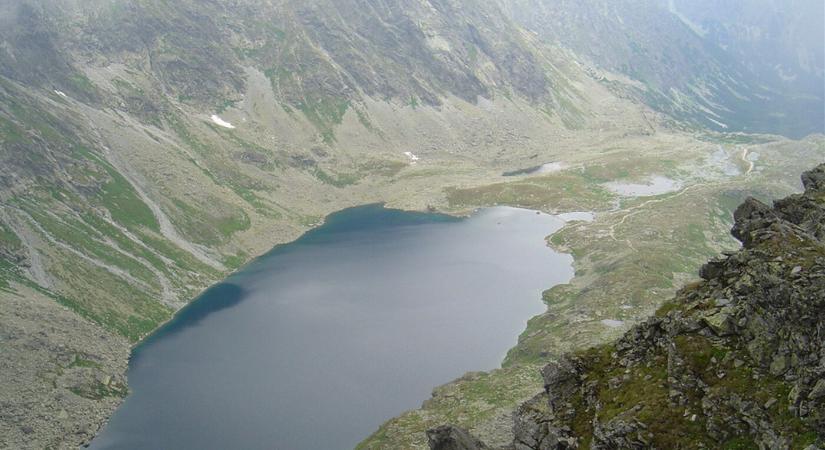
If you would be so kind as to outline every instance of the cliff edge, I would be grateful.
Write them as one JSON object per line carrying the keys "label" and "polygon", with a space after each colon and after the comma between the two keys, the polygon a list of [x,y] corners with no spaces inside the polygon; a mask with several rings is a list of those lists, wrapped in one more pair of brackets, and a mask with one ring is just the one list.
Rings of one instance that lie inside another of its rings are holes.
{"label": "cliff edge", "polygon": [[[503,448],[516,450],[688,448],[703,449],[822,449],[825,444],[825,164],[802,175],[805,192],[775,202],[772,207],[750,197],[736,211],[732,234],[743,243],[741,250],[705,264],[700,271],[702,280],[685,287],[653,316],[631,329],[617,342],[566,355],[542,369],[545,391],[519,407],[514,416],[514,442]],[[444,426],[427,432],[430,447],[435,450],[470,450],[490,448],[459,428]]]}

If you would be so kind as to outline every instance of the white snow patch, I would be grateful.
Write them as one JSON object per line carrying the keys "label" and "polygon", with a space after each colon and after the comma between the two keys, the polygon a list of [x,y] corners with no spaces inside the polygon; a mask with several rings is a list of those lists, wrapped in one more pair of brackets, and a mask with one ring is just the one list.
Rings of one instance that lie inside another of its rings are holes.
{"label": "white snow patch", "polygon": [[611,328],[618,328],[624,326],[625,321],[610,319],[605,319],[600,322],[604,325]]}
{"label": "white snow patch", "polygon": [[710,117],[706,116],[706,119],[723,129],[727,129],[728,127],[728,125],[722,122],[716,120]]}
{"label": "white snow patch", "polygon": [[212,122],[219,126],[230,129],[235,129],[236,127],[230,123],[226,121],[225,121],[217,115],[212,115],[211,118]]}
{"label": "white snow patch", "polygon": [[415,164],[418,160],[419,162],[419,157],[411,152],[407,151],[409,152],[404,152],[404,156],[405,154],[410,160],[411,164]]}

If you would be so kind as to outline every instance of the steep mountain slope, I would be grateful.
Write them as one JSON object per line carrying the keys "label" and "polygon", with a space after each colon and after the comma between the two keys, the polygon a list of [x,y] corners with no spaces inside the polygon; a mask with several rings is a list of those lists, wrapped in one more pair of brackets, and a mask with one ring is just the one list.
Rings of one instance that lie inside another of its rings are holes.
{"label": "steep mountain slope", "polygon": [[[805,192],[776,202],[772,208],[751,197],[736,210],[733,235],[743,243],[742,249],[705,265],[701,271],[702,281],[685,287],[650,319],[632,328],[617,342],[562,357],[542,369],[545,391],[520,407],[515,416],[513,449],[626,448],[746,448],[794,449],[817,448],[825,443],[825,349],[820,335],[825,327],[825,244],[825,164],[802,175]],[[443,427],[428,433],[432,449],[472,449],[489,448],[459,428]]]}
{"label": "steep mountain slope", "polygon": [[624,80],[608,73],[604,75],[605,82],[617,90],[641,99],[654,108],[704,127],[720,130],[776,133],[797,137],[824,131],[825,115],[821,107],[825,93],[825,63],[823,59],[823,32],[825,21],[822,3],[815,0],[776,3],[771,1],[727,2],[710,1],[692,2],[655,0],[606,2],[595,0],[581,2],[560,0],[503,0],[504,7],[515,20],[545,40],[570,48],[597,68],[622,74],[633,81]]}

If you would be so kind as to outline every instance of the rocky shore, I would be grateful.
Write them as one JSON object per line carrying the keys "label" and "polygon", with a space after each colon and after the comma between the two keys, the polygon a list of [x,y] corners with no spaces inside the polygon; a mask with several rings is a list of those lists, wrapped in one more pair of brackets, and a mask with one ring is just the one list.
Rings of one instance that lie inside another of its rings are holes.
{"label": "rocky shore", "polygon": [[[651,318],[634,327],[616,342],[561,357],[542,369],[545,391],[524,404],[514,413],[514,441],[505,450],[689,448],[762,449],[821,449],[825,444],[825,164],[802,175],[805,192],[775,202],[771,207],[751,197],[737,209],[732,234],[743,244],[741,249],[704,265],[700,273],[702,281],[686,286]],[[430,448],[436,450],[467,450],[491,448],[464,430],[448,425],[427,431]]]}

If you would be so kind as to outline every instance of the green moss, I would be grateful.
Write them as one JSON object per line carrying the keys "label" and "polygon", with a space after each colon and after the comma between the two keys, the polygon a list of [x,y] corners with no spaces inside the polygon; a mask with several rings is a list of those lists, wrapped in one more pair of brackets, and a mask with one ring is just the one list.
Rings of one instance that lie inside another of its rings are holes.
{"label": "green moss", "polygon": [[666,302],[659,307],[656,311],[654,315],[657,317],[665,317],[672,312],[677,310],[681,310],[682,306],[681,302],[677,299],[673,299]]}
{"label": "green moss", "polygon": [[687,361],[691,369],[696,373],[704,373],[708,367],[712,360],[721,361],[729,350],[718,347],[708,339],[702,336],[696,335],[681,335],[674,338],[674,342],[680,354],[687,358]]}

